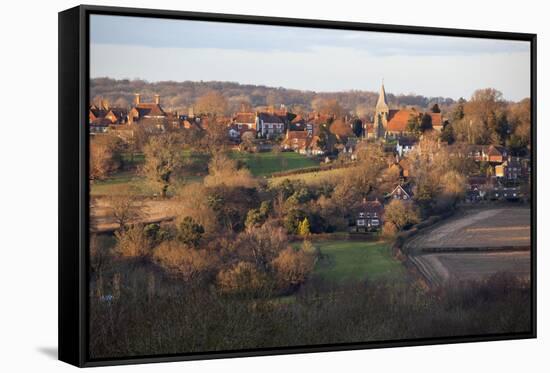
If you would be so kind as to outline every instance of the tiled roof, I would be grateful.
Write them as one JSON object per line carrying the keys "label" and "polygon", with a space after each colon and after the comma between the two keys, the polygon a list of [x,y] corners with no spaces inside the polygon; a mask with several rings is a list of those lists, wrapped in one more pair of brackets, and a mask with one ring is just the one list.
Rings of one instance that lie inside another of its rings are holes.
{"label": "tiled roof", "polygon": [[255,123],[255,119],[256,119],[255,113],[248,113],[240,112],[242,113],[237,113],[234,119],[234,122],[237,123],[251,124]]}
{"label": "tiled roof", "polygon": [[388,116],[389,118],[387,127],[388,131],[393,132],[407,132],[408,130],[407,128],[409,119],[411,116],[417,116],[420,114],[416,110],[406,109],[402,109],[398,110],[390,110]]}
{"label": "tiled roof", "polygon": [[159,104],[151,103],[141,103],[135,107],[138,112],[140,117],[147,116],[166,116],[166,114]]}
{"label": "tiled roof", "polygon": [[357,207],[358,212],[371,213],[371,214],[376,213],[380,217],[382,217],[384,213],[384,207],[383,205],[380,201],[376,200],[374,201],[362,201]]}

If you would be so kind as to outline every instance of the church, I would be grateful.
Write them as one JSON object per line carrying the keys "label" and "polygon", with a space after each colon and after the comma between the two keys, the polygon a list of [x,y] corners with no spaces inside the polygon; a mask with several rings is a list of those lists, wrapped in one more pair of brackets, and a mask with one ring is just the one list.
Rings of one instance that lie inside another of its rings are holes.
{"label": "church", "polygon": [[[376,105],[375,110],[374,120],[371,131],[369,131],[369,137],[376,139],[380,139],[395,138],[411,134],[408,128],[408,123],[411,117],[417,117],[420,121],[424,113],[413,108],[393,109],[389,108],[384,85],[382,83],[379,95]],[[427,114],[431,116],[432,125],[435,130],[441,131],[443,124],[441,113],[436,113],[428,112]]]}

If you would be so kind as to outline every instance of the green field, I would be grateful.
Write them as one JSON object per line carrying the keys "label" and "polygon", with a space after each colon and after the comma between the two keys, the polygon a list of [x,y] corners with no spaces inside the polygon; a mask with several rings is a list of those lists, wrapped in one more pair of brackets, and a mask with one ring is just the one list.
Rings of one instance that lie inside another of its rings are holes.
{"label": "green field", "polygon": [[316,160],[294,152],[288,152],[274,153],[270,152],[256,153],[251,154],[249,153],[233,152],[231,155],[234,159],[243,161],[254,176],[269,176],[275,172],[279,172],[315,166],[319,166],[319,162]]}
{"label": "green field", "polygon": [[327,280],[341,283],[351,281],[376,280],[380,279],[393,280],[400,282],[404,280],[407,272],[400,262],[392,257],[389,248],[389,244],[385,242],[339,241],[320,241],[313,244],[320,249],[323,257],[317,264],[313,276],[317,276]]}
{"label": "green field", "polygon": [[[231,152],[231,156],[235,159],[244,162],[254,176],[263,177],[267,177],[276,172],[286,171],[308,167],[317,166],[319,161],[294,152],[270,153],[272,152],[250,154],[250,153]],[[159,192],[151,189],[144,177],[139,175],[135,168],[130,170],[118,172],[107,179],[95,182],[92,186],[91,191],[92,196],[109,195],[115,195],[128,192],[128,187],[130,187],[130,192],[138,195],[147,196],[151,196]],[[127,166],[133,167],[137,167],[144,162],[143,154],[136,154],[132,161],[128,154],[123,154],[123,160]],[[208,164],[208,156],[204,154],[192,154],[188,151],[184,151],[185,157],[194,161]],[[187,176],[176,181],[180,183],[198,181],[202,180],[202,176]]]}

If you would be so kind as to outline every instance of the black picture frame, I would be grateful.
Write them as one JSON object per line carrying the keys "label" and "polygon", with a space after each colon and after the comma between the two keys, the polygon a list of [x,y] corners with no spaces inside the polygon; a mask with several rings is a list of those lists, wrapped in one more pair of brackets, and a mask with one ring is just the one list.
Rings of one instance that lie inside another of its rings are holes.
{"label": "black picture frame", "polygon": [[[536,184],[537,179],[536,154],[537,91],[536,64],[536,34],[377,24],[351,22],[235,15],[177,11],[81,5],[59,13],[59,165],[59,245],[58,249],[59,271],[59,360],[81,367],[225,358],[379,348],[536,338]],[[88,288],[87,273],[88,263],[89,187],[87,180],[88,170],[88,154],[87,107],[89,100],[89,18],[91,14],[106,15],[131,16],[270,25],[370,31],[524,41],[529,42],[531,47],[531,94],[532,136],[531,231],[531,330],[527,333],[464,336],[444,338],[427,338],[410,340],[340,344],[212,352],[157,356],[146,356],[99,360],[90,359],[88,355]]]}

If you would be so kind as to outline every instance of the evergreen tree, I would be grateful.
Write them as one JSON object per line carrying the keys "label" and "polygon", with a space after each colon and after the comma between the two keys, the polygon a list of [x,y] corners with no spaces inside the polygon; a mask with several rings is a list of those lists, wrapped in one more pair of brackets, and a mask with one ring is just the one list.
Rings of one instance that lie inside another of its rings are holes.
{"label": "evergreen tree", "polygon": [[416,115],[411,114],[409,118],[407,123],[407,127],[408,131],[412,133],[416,133],[420,132],[420,124],[418,116]]}
{"label": "evergreen tree", "polygon": [[177,236],[176,236],[179,241],[191,247],[196,248],[198,245],[202,236],[205,232],[203,226],[199,224],[192,218],[187,215],[178,226]]}
{"label": "evergreen tree", "polygon": [[420,126],[420,130],[423,132],[433,129],[432,121],[432,117],[429,114],[425,113],[422,117]]}
{"label": "evergreen tree", "polygon": [[310,232],[310,225],[308,220],[307,217],[298,225],[298,234],[301,236],[305,236],[303,237],[309,236]]}

